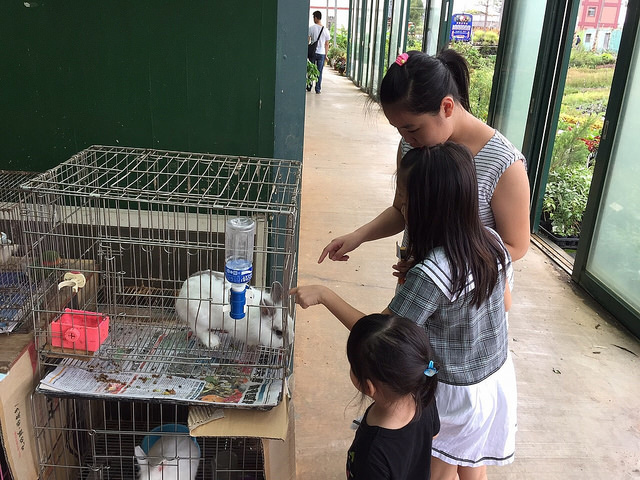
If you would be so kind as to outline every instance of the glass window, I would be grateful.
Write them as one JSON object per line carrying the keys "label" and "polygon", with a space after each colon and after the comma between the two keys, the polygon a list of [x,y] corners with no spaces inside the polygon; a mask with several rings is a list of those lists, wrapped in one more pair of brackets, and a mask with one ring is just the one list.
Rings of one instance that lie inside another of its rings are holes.
{"label": "glass window", "polygon": [[372,63],[373,68],[372,75],[372,84],[371,93],[374,98],[377,97],[380,80],[380,72],[384,65],[380,65],[381,60],[384,56],[381,57],[382,50],[386,48],[383,43],[386,38],[386,31],[387,21],[384,0],[378,0],[376,15],[376,23],[374,56]]}
{"label": "glass window", "polygon": [[587,12],[587,16],[590,17],[595,17],[596,13],[596,7],[588,7]]}
{"label": "glass window", "polygon": [[425,13],[426,11],[422,0],[410,0],[409,11],[409,18],[407,32],[407,44],[406,51],[415,50],[422,51]]}
{"label": "glass window", "polygon": [[536,66],[536,62],[531,60],[537,58],[546,6],[546,0],[531,0],[526,2],[514,2],[510,22],[510,36],[501,40],[505,42],[504,57],[501,71],[496,73],[500,75],[500,90],[496,96],[496,104],[492,125],[506,136],[517,148],[522,149]]}
{"label": "glass window", "polygon": [[388,50],[387,65],[391,64],[402,51],[403,39],[402,32],[402,28],[404,4],[404,0],[393,0],[390,7],[391,11],[391,22],[389,46]]}
{"label": "glass window", "polygon": [[433,0],[429,2],[428,21],[426,31],[426,37],[424,45],[424,51],[430,55],[435,55],[437,52],[439,35],[441,24],[441,19],[442,3],[438,0]]}
{"label": "glass window", "polygon": [[370,78],[369,74],[371,50],[372,21],[373,9],[372,0],[366,0],[364,4],[365,11],[364,26],[364,30],[362,40],[362,71],[360,72],[359,85],[366,90],[369,86]]}
{"label": "glass window", "polygon": [[353,81],[358,85],[359,79],[359,74],[361,50],[360,46],[361,42],[361,31],[360,33],[362,0],[354,0],[354,5],[352,15],[352,19],[351,30],[352,34],[351,43],[351,59],[350,57],[351,67],[350,73]]}
{"label": "glass window", "polygon": [[[616,294],[640,312],[640,190],[637,183],[640,178],[640,163],[637,159],[637,136],[640,129],[640,116],[636,115],[640,108],[640,66],[639,51],[636,47],[634,51],[618,126],[613,146],[602,198],[599,206],[593,242],[586,265],[587,271],[598,279]],[[636,45],[640,45],[640,30],[638,30]]]}

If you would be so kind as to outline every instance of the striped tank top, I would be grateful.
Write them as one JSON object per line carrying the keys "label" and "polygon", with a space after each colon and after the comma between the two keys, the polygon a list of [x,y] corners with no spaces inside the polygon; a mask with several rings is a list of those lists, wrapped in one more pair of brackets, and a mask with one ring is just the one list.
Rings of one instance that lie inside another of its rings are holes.
{"label": "striped tank top", "polygon": [[[526,169],[526,161],[522,153],[517,150],[514,145],[501,134],[496,129],[494,135],[477,154],[474,158],[478,185],[479,212],[482,223],[486,226],[493,229],[496,227],[493,213],[491,209],[491,200],[495,189],[501,176],[507,168],[517,161],[522,160]],[[402,153],[403,157],[412,147],[403,138],[401,142]]]}

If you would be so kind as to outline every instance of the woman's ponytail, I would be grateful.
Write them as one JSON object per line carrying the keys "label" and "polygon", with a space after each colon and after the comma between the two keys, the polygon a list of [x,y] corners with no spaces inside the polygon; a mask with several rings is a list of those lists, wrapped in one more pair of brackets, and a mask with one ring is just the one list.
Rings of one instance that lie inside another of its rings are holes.
{"label": "woman's ponytail", "polygon": [[464,109],[470,112],[469,88],[470,80],[469,68],[467,62],[459,53],[452,49],[445,49],[439,53],[437,57],[448,69],[451,73],[458,89],[459,100]]}

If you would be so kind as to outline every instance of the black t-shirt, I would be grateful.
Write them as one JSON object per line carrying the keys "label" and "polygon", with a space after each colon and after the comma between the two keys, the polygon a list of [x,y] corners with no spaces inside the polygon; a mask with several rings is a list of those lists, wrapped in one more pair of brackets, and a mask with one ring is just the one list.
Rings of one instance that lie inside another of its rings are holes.
{"label": "black t-shirt", "polygon": [[356,433],[354,441],[348,451],[347,460],[347,480],[429,480],[432,443],[433,437],[439,432],[440,424],[435,399],[428,406],[424,408],[419,419],[411,422],[401,429],[392,430],[376,426],[371,426],[366,423],[366,418],[371,407],[368,408]]}

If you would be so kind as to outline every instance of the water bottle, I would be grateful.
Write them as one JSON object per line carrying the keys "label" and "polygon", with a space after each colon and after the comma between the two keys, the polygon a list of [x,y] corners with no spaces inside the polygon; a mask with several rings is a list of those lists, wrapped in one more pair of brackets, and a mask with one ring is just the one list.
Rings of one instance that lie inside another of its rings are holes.
{"label": "water bottle", "polygon": [[255,230],[255,222],[249,217],[235,217],[227,220],[225,235],[225,274],[227,281],[231,283],[230,302],[231,306],[230,315],[232,319],[241,319],[245,317],[246,294],[246,287],[252,277],[252,265]]}

